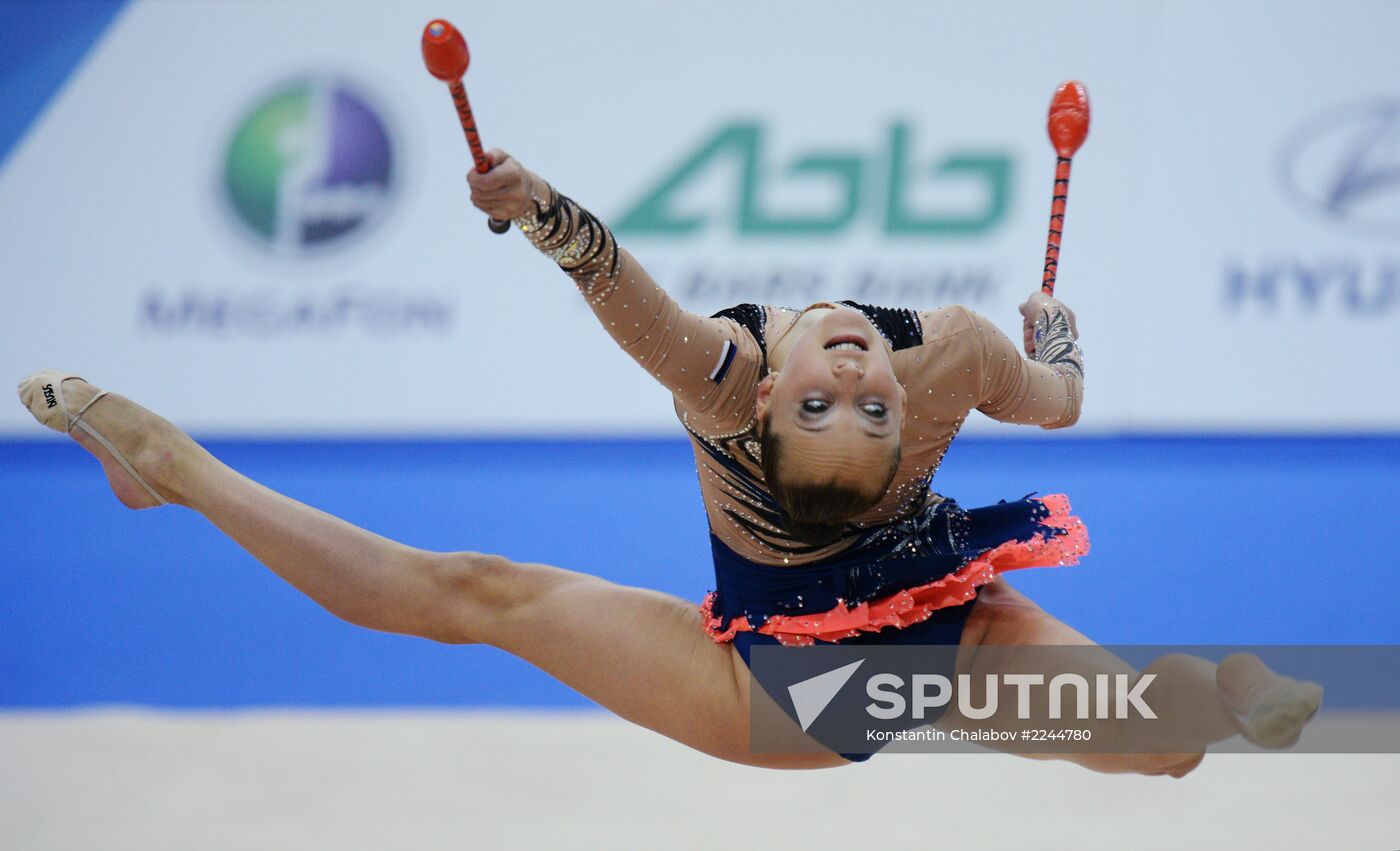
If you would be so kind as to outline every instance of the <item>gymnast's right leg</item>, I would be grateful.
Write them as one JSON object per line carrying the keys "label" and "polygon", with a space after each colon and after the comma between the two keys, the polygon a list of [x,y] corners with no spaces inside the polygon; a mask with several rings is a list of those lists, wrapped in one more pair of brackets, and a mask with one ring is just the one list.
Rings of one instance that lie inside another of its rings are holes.
{"label": "gymnast's right leg", "polygon": [[732,647],[708,640],[695,605],[657,592],[619,586],[588,575],[476,553],[432,553],[396,543],[269,490],[227,467],[169,422],[123,397],[101,394],[84,380],[45,370],[20,385],[21,399],[41,423],[68,433],[100,460],[115,493],[129,508],[151,507],[166,502],[188,506],[208,519],[262,563],[338,617],[366,628],[425,637],[445,643],[490,643],[529,661],[622,717],[709,754],[736,762],[782,768],[834,767],[846,762],[835,754],[755,755],[748,750],[749,681],[746,667]]}

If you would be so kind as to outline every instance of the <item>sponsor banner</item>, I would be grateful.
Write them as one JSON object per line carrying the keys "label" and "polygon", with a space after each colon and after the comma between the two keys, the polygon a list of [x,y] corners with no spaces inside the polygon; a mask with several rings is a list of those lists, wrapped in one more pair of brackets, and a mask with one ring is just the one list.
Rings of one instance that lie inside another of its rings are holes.
{"label": "sponsor banner", "polygon": [[[795,3],[689,9],[626,6],[591,10],[546,1],[531,8],[531,27],[509,6],[456,12],[474,52],[466,80],[482,134],[610,222],[622,242],[684,306],[704,313],[745,301],[797,306],[835,297],[922,308],[965,303],[1019,339],[1018,305],[1039,283],[1054,161],[1043,124],[1050,93],[1065,77],[1085,80],[1094,106],[1094,127],[1074,166],[1058,293],[1077,311],[1089,376],[1081,430],[1400,430],[1400,400],[1381,370],[1400,322],[1400,99],[1391,58],[1400,23],[1388,4],[1357,2],[1330,7],[1190,4],[1163,10],[1084,3],[1015,11],[905,2],[852,19]],[[463,185],[470,161],[446,88],[423,70],[417,46],[424,22],[451,9],[424,3],[364,3],[328,10],[305,4],[134,3],[124,10],[0,167],[0,312],[8,320],[0,357],[16,378],[41,365],[72,370],[140,399],[192,430],[233,434],[679,434],[666,394],[612,344],[568,281],[518,235],[492,236]],[[0,405],[0,434],[34,434],[23,409]]]}
{"label": "sponsor banner", "polygon": [[1210,747],[1212,752],[1400,753],[1400,648],[1389,646],[1274,646],[1270,647],[1178,646],[983,646],[958,665],[958,646],[827,644],[798,649],[758,645],[751,650],[751,742],[754,752],[871,754],[885,749],[924,752],[1007,752],[1029,754],[1192,754]]}

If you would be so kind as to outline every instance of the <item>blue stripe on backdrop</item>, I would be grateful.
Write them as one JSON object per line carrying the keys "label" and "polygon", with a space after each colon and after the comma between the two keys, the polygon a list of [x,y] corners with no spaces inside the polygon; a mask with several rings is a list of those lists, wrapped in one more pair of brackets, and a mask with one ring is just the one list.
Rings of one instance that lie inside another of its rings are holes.
{"label": "blue stripe on backdrop", "polygon": [[[586,702],[544,675],[492,648],[446,646],[356,629],[333,618],[262,568],[195,514],[177,509],[131,513],[117,505],[88,455],[65,443],[0,442],[0,625],[0,706],[49,707],[117,702],[189,707],[276,705],[561,706]],[[1394,489],[1400,478],[1400,437],[1368,438],[1133,438],[1042,441],[960,439],[937,479],[940,490],[971,506],[1038,491],[1065,491],[1090,527],[1094,551],[1078,568],[1021,572],[1012,581],[1052,612],[1104,643],[1400,643],[1400,558],[1395,551]],[[708,552],[693,463],[685,442],[658,441],[269,442],[217,441],[210,448],[256,480],[387,536],[433,550],[474,549],[550,563],[698,600],[709,586]]]}
{"label": "blue stripe on backdrop", "polygon": [[126,4],[126,0],[9,0],[0,4],[0,166],[21,138]]}

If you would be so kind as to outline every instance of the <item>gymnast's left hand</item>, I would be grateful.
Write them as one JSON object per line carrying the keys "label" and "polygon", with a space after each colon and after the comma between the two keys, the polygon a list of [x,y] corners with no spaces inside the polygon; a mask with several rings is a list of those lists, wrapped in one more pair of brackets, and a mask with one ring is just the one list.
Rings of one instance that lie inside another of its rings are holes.
{"label": "gymnast's left hand", "polygon": [[1062,311],[1068,321],[1072,335],[1077,338],[1077,322],[1074,313],[1060,301],[1037,290],[1018,308],[1023,318],[1023,343],[1026,354],[1031,357],[1035,356],[1037,345],[1035,338],[1036,320],[1043,314],[1052,314],[1057,310]]}
{"label": "gymnast's left hand", "polygon": [[543,181],[505,152],[498,149],[493,149],[486,153],[492,167],[483,174],[474,170],[468,173],[467,178],[473,204],[492,218],[509,221],[530,212],[538,189],[542,188]]}

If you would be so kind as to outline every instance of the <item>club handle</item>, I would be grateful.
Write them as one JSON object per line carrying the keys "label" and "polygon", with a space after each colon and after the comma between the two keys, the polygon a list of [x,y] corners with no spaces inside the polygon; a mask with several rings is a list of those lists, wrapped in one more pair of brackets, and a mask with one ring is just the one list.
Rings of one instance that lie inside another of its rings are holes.
{"label": "club handle", "polygon": [[1058,156],[1057,163],[1042,282],[1042,293],[1053,296],[1056,280],[1066,208],[1072,157]]}
{"label": "club handle", "polygon": [[[478,173],[484,173],[490,170],[491,164],[484,151],[475,123],[474,118],[464,85],[458,78],[448,83],[449,88],[457,113],[474,161],[475,169]],[[510,221],[491,218],[488,222],[488,227],[494,234],[503,234],[510,230]]]}
{"label": "club handle", "polygon": [[485,155],[465,88],[461,79],[448,82],[449,89],[477,171],[484,173],[490,169],[490,164]]}

